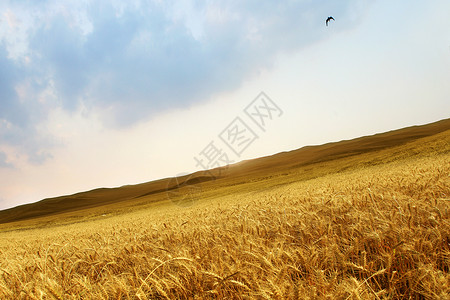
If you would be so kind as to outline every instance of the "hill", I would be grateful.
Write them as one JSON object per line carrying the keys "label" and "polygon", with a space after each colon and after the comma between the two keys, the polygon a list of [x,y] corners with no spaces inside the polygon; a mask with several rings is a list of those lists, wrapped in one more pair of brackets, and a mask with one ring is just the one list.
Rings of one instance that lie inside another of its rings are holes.
{"label": "hill", "polygon": [[[216,179],[206,172],[115,189],[103,189],[37,202],[27,211],[20,209],[16,211],[16,219],[22,212],[23,220],[0,224],[0,299],[423,299],[448,299],[450,292],[450,136],[447,119],[440,122],[352,140],[305,148],[236,164],[212,173],[221,175]],[[93,198],[103,203],[93,203]],[[77,201],[83,204],[76,208]]]}
{"label": "hill", "polygon": [[[285,177],[285,182],[289,182],[289,175],[301,172],[305,173],[303,179],[313,178],[326,173],[337,172],[356,166],[350,161],[344,163],[341,159],[348,159],[362,155],[400,146],[422,138],[432,136],[450,129],[450,119],[447,119],[425,125],[409,127],[384,133],[316,146],[308,146],[295,150],[257,159],[246,161],[208,172],[202,171],[177,178],[168,178],[136,185],[130,185],[117,188],[102,188],[70,195],[46,199],[36,202],[0,211],[0,224],[33,219],[89,210],[93,212],[95,208],[106,208],[101,210],[102,214],[111,210],[120,210],[138,205],[161,202],[167,200],[168,192],[172,192],[176,196],[178,192],[189,192],[188,188],[197,185],[201,185],[201,190],[208,195],[208,191],[213,192],[220,187],[233,187],[251,182],[261,182],[274,177]],[[332,161],[338,162],[332,169],[329,164],[325,169],[313,166]],[[394,159],[394,156],[383,157],[383,162]],[[377,163],[371,160],[370,164]],[[246,186],[248,190],[252,186]]]}

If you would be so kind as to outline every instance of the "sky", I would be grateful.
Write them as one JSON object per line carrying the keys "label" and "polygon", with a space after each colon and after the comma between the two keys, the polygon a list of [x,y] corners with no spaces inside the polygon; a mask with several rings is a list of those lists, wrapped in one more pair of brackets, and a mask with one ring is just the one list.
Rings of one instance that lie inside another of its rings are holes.
{"label": "sky", "polygon": [[[5,1],[0,1],[0,209],[100,187],[112,187],[145,182],[312,145],[354,138],[409,126],[429,123],[450,117],[450,2],[446,0],[418,1],[366,0],[212,1],[181,0],[175,1],[79,1]],[[335,18],[326,27],[325,20],[329,15]]]}

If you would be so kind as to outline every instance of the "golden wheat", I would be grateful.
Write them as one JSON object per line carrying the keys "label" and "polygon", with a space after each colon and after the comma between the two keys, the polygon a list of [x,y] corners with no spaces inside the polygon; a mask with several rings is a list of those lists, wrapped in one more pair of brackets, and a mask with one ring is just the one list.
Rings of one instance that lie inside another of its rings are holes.
{"label": "golden wheat", "polygon": [[450,153],[435,156],[401,160],[329,175],[306,181],[299,181],[266,190],[238,193],[198,202],[193,207],[184,208],[168,205],[88,222],[47,228],[4,232],[0,234],[0,299],[206,299],[228,298],[245,299],[448,299],[450,292],[450,206]]}

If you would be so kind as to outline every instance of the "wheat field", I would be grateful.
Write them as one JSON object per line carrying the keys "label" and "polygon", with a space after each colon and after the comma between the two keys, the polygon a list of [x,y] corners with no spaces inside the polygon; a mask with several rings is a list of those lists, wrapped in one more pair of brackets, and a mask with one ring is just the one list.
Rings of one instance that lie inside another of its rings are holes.
{"label": "wheat field", "polygon": [[450,291],[450,153],[448,148],[435,155],[410,156],[379,164],[367,165],[310,179],[277,185],[273,184],[264,189],[239,191],[206,199],[199,197],[193,206],[186,208],[173,205],[170,201],[124,214],[110,215],[84,222],[33,229],[10,230],[3,228],[0,234],[0,299],[449,299]]}

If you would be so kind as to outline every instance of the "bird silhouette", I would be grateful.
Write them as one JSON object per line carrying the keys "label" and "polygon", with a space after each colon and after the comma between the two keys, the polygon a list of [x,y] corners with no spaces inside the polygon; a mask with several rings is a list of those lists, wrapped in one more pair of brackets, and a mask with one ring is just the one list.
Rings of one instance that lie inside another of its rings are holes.
{"label": "bird silhouette", "polygon": [[328,26],[328,23],[332,20],[336,21],[335,20],[332,16],[329,16],[326,20],[326,26]]}

